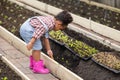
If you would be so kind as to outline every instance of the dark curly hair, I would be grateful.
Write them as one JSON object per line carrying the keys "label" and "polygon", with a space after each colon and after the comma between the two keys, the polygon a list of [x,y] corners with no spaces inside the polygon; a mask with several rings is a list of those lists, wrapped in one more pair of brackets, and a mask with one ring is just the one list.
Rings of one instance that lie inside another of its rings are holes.
{"label": "dark curly hair", "polygon": [[73,19],[71,15],[68,11],[63,11],[61,12],[55,16],[56,19],[61,21],[63,24],[63,25],[67,25],[73,21]]}

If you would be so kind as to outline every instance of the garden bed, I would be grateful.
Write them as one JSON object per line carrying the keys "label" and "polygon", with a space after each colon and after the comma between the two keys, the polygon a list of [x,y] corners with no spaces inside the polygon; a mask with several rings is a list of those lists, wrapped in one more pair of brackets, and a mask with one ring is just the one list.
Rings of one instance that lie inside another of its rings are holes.
{"label": "garden bed", "polygon": [[90,19],[96,22],[103,24],[107,26],[115,29],[120,30],[120,20],[119,15],[120,17],[120,12],[116,12],[100,7],[94,5],[88,4],[82,1],[78,0],[63,0],[65,1],[61,0],[56,0],[58,1],[54,0],[38,0],[43,2],[62,9],[65,10],[67,10],[79,16],[86,17],[84,18]]}
{"label": "garden bed", "polygon": [[[119,80],[120,78],[120,74],[116,74],[98,65],[90,59],[91,60],[85,61],[81,59],[77,56],[73,54],[67,49],[63,47],[65,45],[60,45],[54,41],[55,40],[49,39],[52,41],[50,41],[52,49],[54,53],[55,60],[62,64],[81,77],[85,80]],[[19,37],[20,37],[19,34],[19,28],[22,23],[28,18],[35,15],[40,15],[36,13],[28,10],[13,3],[9,2],[6,0],[2,0],[0,3],[1,10],[0,11],[2,15],[0,15],[1,23],[1,25],[14,34]],[[77,32],[67,30],[66,32],[65,30],[65,33],[77,40],[79,40],[96,49],[100,51],[113,51],[115,50],[111,49],[108,47],[97,42],[98,41],[93,41],[93,40],[88,38],[81,34],[75,33]],[[77,36],[74,36],[75,34]],[[72,35],[73,33],[74,35]],[[10,9],[7,9],[8,8]],[[6,16],[8,17],[5,17]]]}
{"label": "garden bed", "polygon": [[[50,35],[54,40],[55,41],[56,40],[60,42],[57,44],[62,44],[60,43],[64,44],[64,47],[70,51],[72,53],[81,58],[85,60],[87,60],[91,57],[93,56],[91,55],[98,53],[98,50],[94,49],[96,48],[93,48],[85,43],[79,40],[77,40],[69,36],[65,33],[61,31],[52,31],[49,33]],[[69,33],[73,32],[72,29]]]}
{"label": "garden bed", "polygon": [[22,80],[22,78],[14,71],[7,65],[6,66],[6,62],[5,64],[1,59],[0,57],[0,80]]}

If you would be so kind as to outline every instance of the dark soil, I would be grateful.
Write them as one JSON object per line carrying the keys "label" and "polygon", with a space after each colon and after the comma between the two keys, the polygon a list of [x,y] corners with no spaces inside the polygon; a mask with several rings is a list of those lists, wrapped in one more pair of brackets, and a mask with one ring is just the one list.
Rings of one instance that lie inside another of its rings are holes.
{"label": "dark soil", "polygon": [[112,11],[105,9],[101,7],[98,7],[94,5],[90,5],[86,3],[79,0],[38,0],[43,2],[62,9],[65,10],[67,10],[79,16],[80,16],[84,17],[88,19],[91,18],[91,20],[95,21],[96,22],[100,23],[115,29],[120,30],[120,11],[119,13],[117,12]]}
{"label": "dark soil", "polygon": [[0,25],[4,26],[6,29],[13,33],[17,36],[19,36],[19,32],[18,34],[19,30],[19,28],[22,23],[27,19],[30,17],[35,16],[39,15],[38,14],[31,11],[26,10],[28,9],[23,9],[23,7],[22,7],[10,2],[11,1],[5,0],[1,0],[0,3],[0,8],[1,6],[0,11]]}
{"label": "dark soil", "polygon": [[[120,74],[116,74],[98,65],[94,62],[91,59],[87,61],[83,60],[74,54],[73,54],[67,49],[62,46],[64,45],[60,45],[56,43],[52,40],[50,40],[50,42],[52,49],[54,53],[55,60],[57,61],[75,73],[79,76],[83,78],[85,80],[120,80]],[[1,0],[0,3],[0,8],[1,6],[0,11],[1,15],[0,16],[1,21],[0,24],[8,30],[17,36],[20,37],[19,34],[19,28],[22,23],[28,18],[32,16],[41,15],[36,13],[23,8],[24,7],[21,7],[13,3],[8,2],[10,1],[5,0]],[[71,30],[69,34],[69,30],[65,32],[67,33],[67,34],[71,36],[76,39],[81,40],[86,43],[90,45],[91,47],[95,47],[95,48],[100,50],[101,51],[113,51],[115,50],[111,49],[108,47],[101,44],[96,41],[94,41],[80,34],[76,33],[75,33],[72,31]],[[78,37],[74,37],[73,36],[76,35],[78,35]],[[72,34],[74,34],[75,35],[71,35]],[[73,1],[75,0],[71,0]],[[8,17],[5,17],[6,16]]]}
{"label": "dark soil", "polygon": [[0,58],[0,80],[22,80],[22,78],[18,75],[14,72],[16,71],[14,71],[10,68],[8,67],[10,66],[6,65]]}
{"label": "dark soil", "polygon": [[[55,44],[57,43],[52,40],[50,40],[51,47],[53,52],[54,52],[54,57],[56,61],[57,61],[72,71],[81,77],[85,80],[120,80],[120,74],[117,74],[97,64],[92,60],[91,59],[87,60],[82,59],[80,58],[72,52],[64,47],[62,46],[64,45],[59,45],[59,43]],[[99,43],[98,42],[98,47],[97,44],[97,42],[94,43],[96,44],[97,45],[93,45],[93,46],[97,46],[97,47],[100,51],[113,51],[115,50],[111,49],[108,47]],[[86,38],[82,41],[89,39],[87,37],[83,36],[81,37]],[[93,41],[91,39],[91,45],[92,44],[95,42]],[[70,31],[69,34],[72,32],[73,32],[75,31]],[[90,43],[88,43],[89,44],[90,46]]]}

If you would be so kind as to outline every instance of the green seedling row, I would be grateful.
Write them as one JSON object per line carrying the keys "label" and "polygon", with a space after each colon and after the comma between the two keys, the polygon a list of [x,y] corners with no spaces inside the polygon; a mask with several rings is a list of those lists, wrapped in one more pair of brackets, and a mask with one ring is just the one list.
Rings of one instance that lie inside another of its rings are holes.
{"label": "green seedling row", "polygon": [[72,38],[65,33],[61,31],[52,31],[49,33],[52,38],[63,43],[68,47],[72,49],[76,54],[77,52],[80,57],[89,57],[93,55],[94,54],[99,53],[97,52],[99,51],[94,48],[90,46],[85,43],[84,43],[81,41],[76,40]]}

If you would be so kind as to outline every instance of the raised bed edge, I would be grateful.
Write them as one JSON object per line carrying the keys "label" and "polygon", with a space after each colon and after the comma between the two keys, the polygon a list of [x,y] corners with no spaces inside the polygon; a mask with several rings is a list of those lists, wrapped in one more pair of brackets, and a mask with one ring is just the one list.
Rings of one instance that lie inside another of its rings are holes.
{"label": "raised bed edge", "polygon": [[[74,73],[67,69],[63,66],[58,63],[54,60],[53,60],[46,55],[47,54],[41,53],[41,58],[45,61],[45,65],[49,68],[52,74],[53,74],[62,80],[83,80],[83,79]],[[14,35],[1,26],[0,27],[0,36],[4,38],[6,40],[12,45],[19,50],[25,54],[25,55],[30,56],[31,52],[26,49],[26,43],[24,42]]]}
{"label": "raised bed edge", "polygon": [[1,54],[0,53],[0,57],[3,62],[4,62],[13,70],[20,76],[21,76],[22,79],[27,80],[31,80],[22,72],[15,66],[5,57]]}
{"label": "raised bed edge", "polygon": [[112,11],[119,12],[120,14],[120,9],[113,7],[110,6],[105,4],[99,3],[94,1],[88,0],[79,0],[85,2],[91,5],[96,5],[96,6],[104,8]]}

